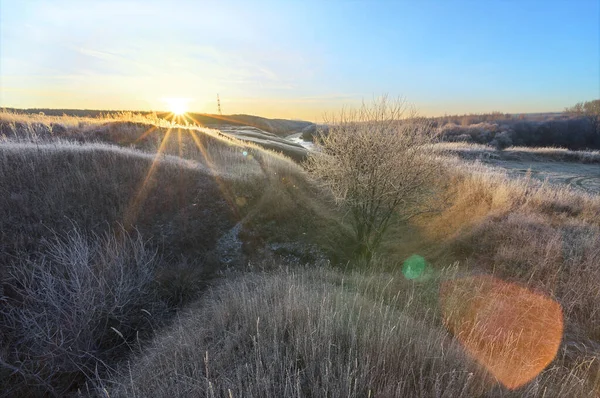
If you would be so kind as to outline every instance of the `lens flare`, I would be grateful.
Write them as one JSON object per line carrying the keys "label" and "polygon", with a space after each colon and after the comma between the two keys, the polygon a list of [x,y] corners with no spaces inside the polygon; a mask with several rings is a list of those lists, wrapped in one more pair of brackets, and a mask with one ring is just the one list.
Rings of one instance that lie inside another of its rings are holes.
{"label": "lens flare", "polygon": [[421,256],[414,254],[405,260],[403,264],[402,272],[404,276],[408,279],[416,279],[420,277],[423,273],[427,267],[427,263],[425,259]]}
{"label": "lens flare", "polygon": [[461,343],[469,354],[481,364],[506,387],[510,389],[519,388],[533,379],[553,360],[559,348],[563,332],[563,316],[561,306],[550,298],[515,284],[505,282],[489,276],[479,276],[444,282],[440,290],[440,301],[444,322],[447,327]]}

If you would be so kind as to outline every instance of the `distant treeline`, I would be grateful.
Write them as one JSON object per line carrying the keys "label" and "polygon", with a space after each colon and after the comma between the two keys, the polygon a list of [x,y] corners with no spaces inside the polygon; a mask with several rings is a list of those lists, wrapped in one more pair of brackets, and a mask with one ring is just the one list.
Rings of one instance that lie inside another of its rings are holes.
{"label": "distant treeline", "polygon": [[600,149],[600,135],[592,122],[587,117],[572,117],[567,119],[543,121],[522,121],[484,122],[465,126],[457,125],[452,123],[439,126],[438,130],[442,141],[459,142],[470,142],[491,145],[501,149],[511,146],[544,147],[562,147],[575,150],[584,149]]}
{"label": "distant treeline", "polygon": [[469,142],[492,145],[499,149],[511,146],[544,147],[562,147],[575,150],[586,149],[600,149],[600,99],[577,104],[573,107],[566,109],[564,113],[528,114],[517,115],[495,112],[490,114],[446,116],[431,119],[433,126],[437,129],[442,141],[461,142]]}
{"label": "distant treeline", "polygon": [[489,122],[518,121],[546,121],[563,119],[569,116],[563,112],[531,113],[524,113],[516,114],[497,112],[490,112],[492,113],[477,114],[447,115],[430,118],[436,126],[442,126],[446,124],[455,124],[465,126],[478,123]]}

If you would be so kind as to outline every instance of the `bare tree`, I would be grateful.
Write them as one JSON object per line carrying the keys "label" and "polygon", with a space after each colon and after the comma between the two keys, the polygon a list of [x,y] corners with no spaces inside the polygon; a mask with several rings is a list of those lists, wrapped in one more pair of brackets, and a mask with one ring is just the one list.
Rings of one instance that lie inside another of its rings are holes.
{"label": "bare tree", "polygon": [[600,99],[590,101],[582,102],[576,104],[572,107],[565,108],[565,112],[577,116],[582,116],[587,118],[591,123],[596,135],[600,138]]}
{"label": "bare tree", "polygon": [[413,109],[403,100],[389,101],[385,96],[352,111],[342,111],[336,119],[328,121],[329,131],[321,134],[317,144],[317,151],[307,159],[307,167],[334,195],[338,204],[348,212],[355,233],[357,255],[368,263],[379,246],[391,221],[405,221],[427,210],[430,196],[434,194],[433,183],[440,172],[440,164],[433,160],[433,130],[425,119],[417,117]]}

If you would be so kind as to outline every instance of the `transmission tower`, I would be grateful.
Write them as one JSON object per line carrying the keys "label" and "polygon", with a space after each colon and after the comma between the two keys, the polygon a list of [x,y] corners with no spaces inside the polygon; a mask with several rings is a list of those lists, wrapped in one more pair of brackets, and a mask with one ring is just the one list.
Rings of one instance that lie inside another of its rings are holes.
{"label": "transmission tower", "polygon": [[221,105],[220,100],[219,94],[217,94],[217,102],[218,114],[221,115],[222,115]]}

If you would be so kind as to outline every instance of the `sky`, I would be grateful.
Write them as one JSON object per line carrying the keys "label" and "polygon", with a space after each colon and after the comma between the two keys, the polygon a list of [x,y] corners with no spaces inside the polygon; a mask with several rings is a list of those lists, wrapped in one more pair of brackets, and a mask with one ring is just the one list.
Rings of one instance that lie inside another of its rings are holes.
{"label": "sky", "polygon": [[168,110],[168,98],[184,98],[190,111],[216,113],[219,93],[223,114],[245,113],[263,116],[320,121],[326,115],[385,94],[406,99],[425,116],[499,111],[513,113],[560,111],[578,102],[600,98],[600,0],[535,0],[313,1],[309,0],[267,1],[142,1],[0,0],[0,107],[86,109]]}

